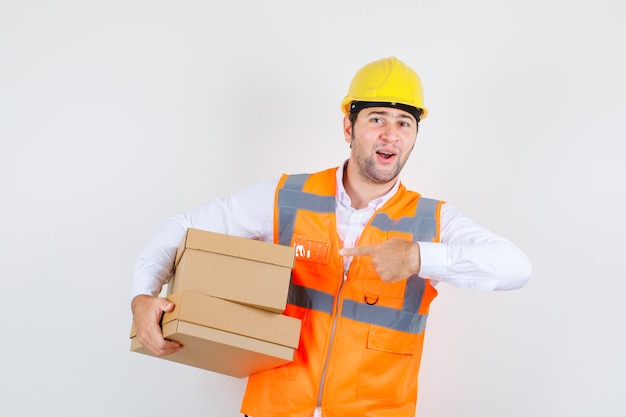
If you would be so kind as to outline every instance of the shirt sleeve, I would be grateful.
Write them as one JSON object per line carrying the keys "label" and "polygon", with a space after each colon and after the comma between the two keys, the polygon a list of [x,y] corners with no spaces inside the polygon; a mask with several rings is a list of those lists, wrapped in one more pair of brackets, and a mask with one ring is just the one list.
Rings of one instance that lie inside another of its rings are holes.
{"label": "shirt sleeve", "polygon": [[435,281],[445,282],[456,287],[489,290],[511,290],[523,287],[531,277],[531,262],[524,253],[510,241],[489,231],[468,218],[452,205],[447,203],[442,206],[441,213],[441,236],[440,243],[428,242],[420,242],[421,269],[420,276],[429,278]]}
{"label": "shirt sleeve", "polygon": [[135,266],[131,292],[132,297],[141,294],[158,295],[163,287],[171,277],[176,251],[188,228],[194,228],[269,242],[273,241],[273,221],[274,195],[278,180],[268,180],[242,190],[229,196],[216,199],[208,203],[168,218],[160,224],[138,256]]}

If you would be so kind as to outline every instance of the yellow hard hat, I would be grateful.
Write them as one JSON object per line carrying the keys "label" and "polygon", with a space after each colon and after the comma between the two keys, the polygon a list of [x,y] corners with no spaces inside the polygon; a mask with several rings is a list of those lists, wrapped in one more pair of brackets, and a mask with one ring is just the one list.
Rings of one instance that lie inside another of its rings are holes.
{"label": "yellow hard hat", "polygon": [[[401,61],[393,57],[378,60],[365,65],[355,74],[348,89],[348,93],[341,104],[341,109],[346,116],[352,110],[356,110],[366,107],[370,107],[378,103],[382,106],[397,107],[413,114],[418,121],[425,118],[429,112],[424,105],[422,85],[419,77],[415,71]],[[416,109],[419,111],[410,111]]]}

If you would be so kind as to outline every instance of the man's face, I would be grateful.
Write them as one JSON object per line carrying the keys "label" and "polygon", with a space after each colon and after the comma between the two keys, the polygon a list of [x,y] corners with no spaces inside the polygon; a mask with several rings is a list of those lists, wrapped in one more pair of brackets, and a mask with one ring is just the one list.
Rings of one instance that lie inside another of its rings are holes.
{"label": "man's face", "polygon": [[409,113],[398,109],[387,107],[370,107],[360,111],[354,125],[351,125],[347,117],[344,120],[345,141],[351,144],[350,162],[355,163],[361,177],[367,181],[380,184],[390,182],[397,177],[405,164],[414,146],[418,129],[416,119]]}

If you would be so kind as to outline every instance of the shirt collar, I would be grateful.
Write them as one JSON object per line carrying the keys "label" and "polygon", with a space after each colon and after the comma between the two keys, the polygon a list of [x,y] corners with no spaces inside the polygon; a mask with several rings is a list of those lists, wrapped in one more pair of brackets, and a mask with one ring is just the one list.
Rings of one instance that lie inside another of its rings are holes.
{"label": "shirt collar", "polygon": [[[345,207],[351,208],[351,200],[343,185],[343,172],[348,163],[347,159],[336,171],[336,198],[339,204],[343,205]],[[372,200],[368,204],[368,208],[375,211],[381,208],[397,191],[399,187],[400,181],[398,179],[391,189],[385,194]]]}

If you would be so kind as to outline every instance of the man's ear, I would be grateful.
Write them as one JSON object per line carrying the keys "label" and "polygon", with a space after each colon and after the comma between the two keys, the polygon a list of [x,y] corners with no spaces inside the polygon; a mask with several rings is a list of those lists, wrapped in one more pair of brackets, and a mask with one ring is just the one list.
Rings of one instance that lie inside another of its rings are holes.
{"label": "man's ear", "polygon": [[343,124],[344,138],[345,142],[351,144],[352,140],[352,131],[353,127],[348,116],[344,116]]}

